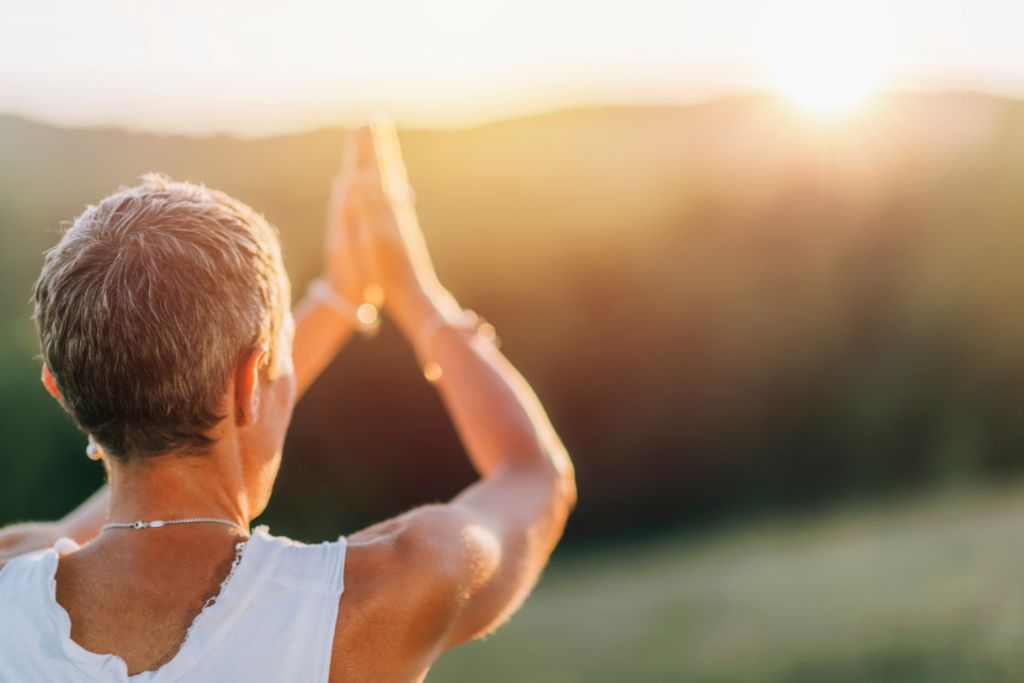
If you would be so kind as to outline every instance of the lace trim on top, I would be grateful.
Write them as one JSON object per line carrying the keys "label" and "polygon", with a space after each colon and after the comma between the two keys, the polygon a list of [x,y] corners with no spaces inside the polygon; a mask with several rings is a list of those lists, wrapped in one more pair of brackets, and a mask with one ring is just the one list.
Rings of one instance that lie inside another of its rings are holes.
{"label": "lace trim on top", "polygon": [[72,663],[93,676],[102,675],[104,680],[151,683],[161,680],[177,680],[195,665],[217,639],[223,635],[225,618],[233,619],[238,611],[251,596],[246,591],[247,585],[238,583],[239,579],[258,580],[261,575],[259,570],[267,570],[266,562],[251,563],[257,560],[263,539],[267,532],[265,525],[259,525],[249,539],[235,543],[235,558],[216,595],[207,600],[186,631],[177,652],[159,667],[129,676],[123,659],[111,653],[97,653],[85,649],[71,639],[71,620],[66,610],[56,601],[56,572],[60,557],[54,548],[50,548],[43,573],[42,597],[45,611],[53,622],[65,654]]}
{"label": "lace trim on top", "polygon": [[188,642],[196,625],[200,620],[204,613],[211,607],[224,595],[226,588],[233,578],[241,561],[249,539],[238,542],[235,546],[235,556],[228,574],[222,582],[217,593],[207,599],[200,611],[192,621],[185,634],[179,649],[180,652]]}

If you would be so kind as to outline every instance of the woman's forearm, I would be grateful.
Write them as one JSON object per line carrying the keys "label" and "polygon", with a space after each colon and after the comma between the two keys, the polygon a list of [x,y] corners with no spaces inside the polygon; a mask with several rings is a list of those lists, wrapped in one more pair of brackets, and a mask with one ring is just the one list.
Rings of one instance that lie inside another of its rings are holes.
{"label": "woman's forearm", "polygon": [[[424,293],[400,298],[391,311],[422,362],[435,362],[441,367],[441,376],[435,381],[449,413],[475,467],[481,476],[486,478],[500,466],[508,464],[534,466],[549,470],[571,485],[573,480],[572,464],[563,445],[533,390],[522,376],[492,343],[478,336],[467,338],[452,328],[443,326],[432,333],[427,322],[434,316],[441,316],[450,321],[455,319],[461,309],[449,292],[439,285]],[[428,338],[419,338],[426,325]]]}
{"label": "woman's forearm", "polygon": [[293,309],[296,327],[293,348],[293,359],[298,396],[300,397],[323,371],[355,332],[353,325],[335,311],[317,300],[307,297],[298,302]]}

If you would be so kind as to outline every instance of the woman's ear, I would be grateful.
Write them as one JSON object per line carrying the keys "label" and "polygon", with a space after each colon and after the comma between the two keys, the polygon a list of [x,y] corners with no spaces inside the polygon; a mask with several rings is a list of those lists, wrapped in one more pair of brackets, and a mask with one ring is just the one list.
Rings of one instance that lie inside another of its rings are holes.
{"label": "woman's ear", "polygon": [[43,363],[41,375],[41,380],[48,393],[52,396],[63,406],[63,400],[56,383],[55,379],[47,366]]}
{"label": "woman's ear", "polygon": [[246,426],[255,422],[258,417],[260,388],[259,383],[260,370],[265,366],[268,358],[268,350],[264,347],[256,347],[245,354],[241,359],[236,369],[234,399],[235,421],[237,426]]}

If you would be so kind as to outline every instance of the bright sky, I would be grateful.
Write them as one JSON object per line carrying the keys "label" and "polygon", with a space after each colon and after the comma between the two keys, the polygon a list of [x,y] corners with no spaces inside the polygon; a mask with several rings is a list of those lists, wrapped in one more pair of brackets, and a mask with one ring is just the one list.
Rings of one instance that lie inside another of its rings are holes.
{"label": "bright sky", "polygon": [[[225,131],[252,134],[349,122],[373,113],[390,112],[412,125],[457,125],[562,106],[616,102],[685,101],[755,88],[776,87],[779,80],[808,79],[860,82],[868,73],[883,87],[967,89],[1024,96],[1024,3],[1019,0],[659,0],[394,0],[265,2],[261,0],[92,0],[7,2],[0,25],[0,110],[70,125],[109,125],[182,132]],[[843,50],[837,62],[819,59],[821,50]]]}

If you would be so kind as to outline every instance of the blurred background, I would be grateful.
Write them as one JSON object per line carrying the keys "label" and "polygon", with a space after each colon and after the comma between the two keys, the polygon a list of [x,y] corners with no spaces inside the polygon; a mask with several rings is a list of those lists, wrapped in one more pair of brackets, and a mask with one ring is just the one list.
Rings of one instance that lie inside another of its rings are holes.
{"label": "blurred background", "polygon": [[[581,504],[532,600],[497,635],[443,655],[428,681],[792,683],[1020,681],[1024,675],[1024,548],[1024,403],[1024,270],[1024,44],[1018,38],[1024,7],[1011,1],[722,2],[449,0],[363,3],[105,2],[6,2],[0,42],[0,428],[3,434],[0,523],[62,516],[102,483],[102,470],[83,456],[85,441],[42,389],[28,296],[44,251],[85,206],[152,169],[220,188],[253,205],[278,226],[296,292],[318,272],[328,183],[337,168],[346,129],[377,112],[396,115],[427,239],[442,279],[459,300],[496,324],[506,354],[534,386],[576,462]],[[393,325],[376,338],[351,342],[297,408],[275,497],[262,519],[273,532],[311,541],[335,537],[424,502],[448,499],[474,477],[442,405]]]}

